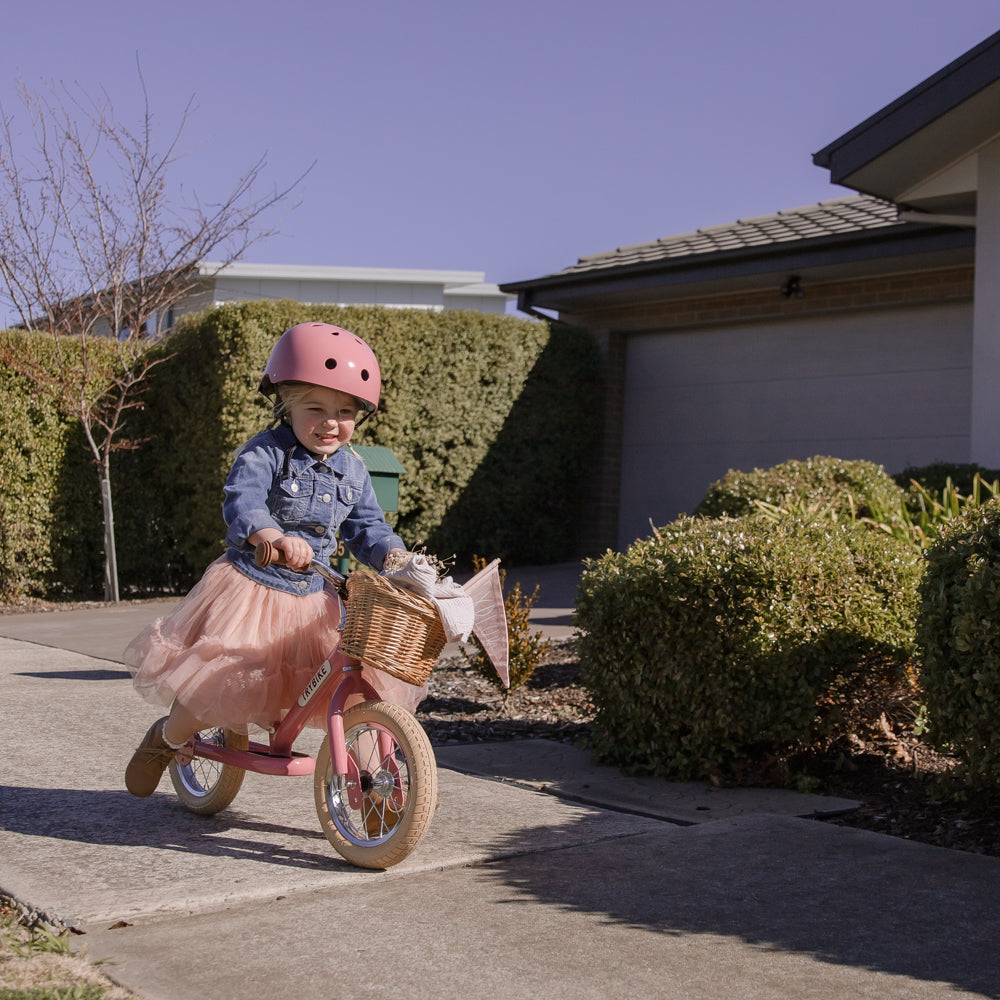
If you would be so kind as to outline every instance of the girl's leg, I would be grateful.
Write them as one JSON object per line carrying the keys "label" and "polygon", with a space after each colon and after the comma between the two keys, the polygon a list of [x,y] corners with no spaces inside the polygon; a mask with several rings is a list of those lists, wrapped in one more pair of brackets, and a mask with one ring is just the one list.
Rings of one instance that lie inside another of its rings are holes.
{"label": "girl's leg", "polygon": [[134,796],[147,797],[154,792],[164,772],[178,750],[198,731],[205,728],[204,724],[185,708],[175,701],[169,716],[155,722],[146,734],[127,766],[125,774],[126,787]]}
{"label": "girl's leg", "polygon": [[209,727],[195,716],[186,708],[175,701],[171,709],[170,715],[163,721],[162,734],[165,741],[173,747],[179,747],[188,742],[194,734]]}

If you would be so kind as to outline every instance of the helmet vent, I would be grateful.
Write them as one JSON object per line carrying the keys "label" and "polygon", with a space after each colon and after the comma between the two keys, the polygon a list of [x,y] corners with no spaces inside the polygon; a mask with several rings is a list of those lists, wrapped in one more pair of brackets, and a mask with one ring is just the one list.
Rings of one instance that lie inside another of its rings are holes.
{"label": "helmet vent", "polygon": [[363,381],[368,381],[370,377],[369,373],[367,369],[363,369],[360,374]]}
{"label": "helmet vent", "polygon": [[331,370],[337,367],[337,360],[334,358],[328,358],[325,362],[325,367]]}

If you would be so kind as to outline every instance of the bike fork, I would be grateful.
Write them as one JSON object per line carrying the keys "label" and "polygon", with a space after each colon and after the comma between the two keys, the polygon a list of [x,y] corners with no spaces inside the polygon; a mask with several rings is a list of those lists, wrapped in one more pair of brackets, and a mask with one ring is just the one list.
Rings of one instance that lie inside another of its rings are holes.
{"label": "bike fork", "polygon": [[[380,694],[361,676],[362,664],[346,665],[343,669],[343,676],[331,699],[327,721],[327,728],[333,774],[346,777],[349,802],[353,808],[360,808],[363,799],[362,778],[358,760],[347,752],[345,727],[343,717],[347,701],[353,695],[359,695],[365,700],[380,700]],[[392,737],[387,733],[380,731],[378,737],[379,769],[395,771],[394,749]]]}

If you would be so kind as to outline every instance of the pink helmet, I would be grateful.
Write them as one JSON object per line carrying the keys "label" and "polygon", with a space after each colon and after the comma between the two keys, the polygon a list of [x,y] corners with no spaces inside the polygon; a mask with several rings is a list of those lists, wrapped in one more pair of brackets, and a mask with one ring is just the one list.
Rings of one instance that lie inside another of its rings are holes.
{"label": "pink helmet", "polygon": [[377,409],[380,396],[381,380],[379,364],[371,348],[360,338],[346,329],[323,323],[313,322],[299,324],[285,331],[272,349],[260,385],[260,391],[266,395],[274,394],[277,383],[288,381],[306,382],[345,392],[358,399],[369,414]]}

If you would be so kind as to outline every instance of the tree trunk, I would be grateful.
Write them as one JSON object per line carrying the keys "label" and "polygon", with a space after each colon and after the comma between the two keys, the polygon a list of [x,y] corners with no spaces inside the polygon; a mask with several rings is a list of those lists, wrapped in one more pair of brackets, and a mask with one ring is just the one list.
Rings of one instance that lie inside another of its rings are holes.
{"label": "tree trunk", "polygon": [[100,489],[102,502],[104,527],[105,570],[104,575],[104,600],[110,602],[119,603],[119,591],[111,485],[109,471],[99,466]]}

